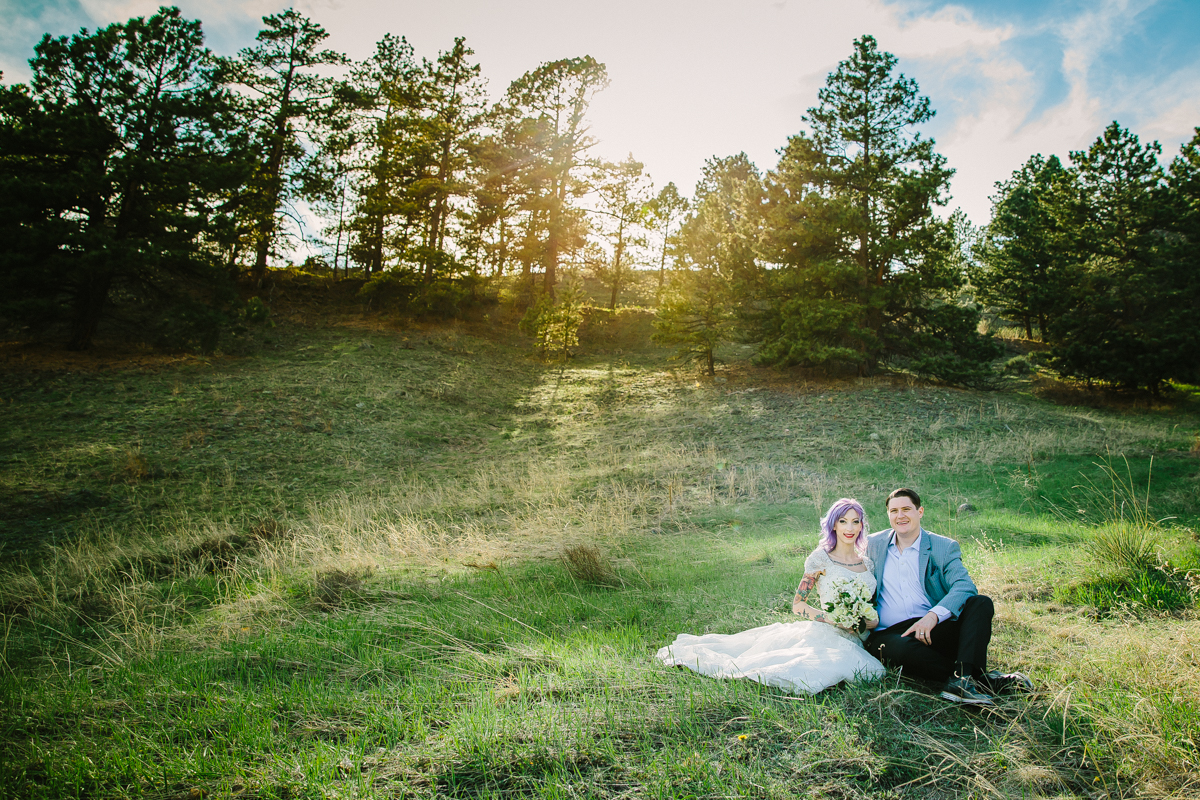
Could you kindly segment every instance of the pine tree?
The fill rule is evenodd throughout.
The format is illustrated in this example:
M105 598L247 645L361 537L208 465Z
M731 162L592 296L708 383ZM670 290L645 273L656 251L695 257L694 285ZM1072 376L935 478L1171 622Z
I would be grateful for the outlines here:
M681 220L690 208L688 200L680 195L677 187L673 182L669 182L648 205L649 227L655 231L659 241L658 288L660 294L665 285L666 263L675 224Z
M543 291L553 297L559 263L563 256L583 245L586 225L575 201L589 189L578 172L583 165L583 154L595 144L585 123L585 116L593 96L609 84L605 66L589 56L546 62L511 84L496 114L508 118L507 125L523 128L526 134L522 139L530 148L521 156L535 192L530 192L525 247L528 252L536 243L544 273Z
M348 225L352 239L349 249L351 258L370 275L382 272L386 264L394 265L407 261L414 242L419 240L420 210L411 189L428 171L430 151L422 131L423 88L424 72L409 43L402 37L387 34L377 43L375 54L352 70L350 83L363 100L350 126L358 142L353 155L354 190L353 207Z
M135 326L139 334L170 345L211 349L219 337L219 308L232 290L219 259L229 228L218 209L244 177L231 131L230 97L218 85L199 22L184 20L176 8L163 8L157 14L58 39L47 36L36 46L30 86L7 87L0 92L0 190L0 273L9 313L22 318L66 321L70 348L89 348L103 320L115 314Z
M1074 246L1076 259L1070 276L1072 284L1067 309L1049 325L1056 367L1067 376L1102 380L1127 388L1145 387L1157 392L1168 379L1195 377L1195 351L1200 342L1191 320L1196 294L1193 257L1189 266L1188 247L1179 245L1178 236L1186 236L1172 210L1181 208L1179 189L1189 185L1186 149L1174 166L1174 185L1169 187L1157 158L1162 149L1157 142L1142 144L1137 137L1114 121L1087 150L1070 153L1080 190L1072 211L1079 233Z
M604 163L599 166L595 180L595 191L598 198L595 229L608 241L611 257L598 265L597 275L611 289L609 309L615 310L621 288L628 282L635 262L632 253L644 243L643 223L645 219L652 189L649 177L643 173L643 164L634 160L632 155L620 163Z
M682 224L678 236L678 268L673 272L655 321L655 341L677 347L677 358L699 362L710 376L715 373L715 348L733 337L738 328L741 299L751 295L761 273L756 262L754 248L761 226L760 203L762 188L759 172L743 153L726 158L715 158L707 160L689 214Z
M257 166L245 190L243 205L250 247L253 251L252 274L261 282L271 255L284 232L280 220L295 216L290 207L296 201L315 194L320 190L319 159L314 158L325 130L346 107L339 95L342 85L321 73L324 68L346 65L345 55L320 47L329 34L320 26L292 8L280 14L263 17L264 28L256 35L257 45L241 51L237 59L225 60L226 79L243 88L248 97L245 110L257 155Z
M1177 322L1156 342L1170 358L1169 379L1200 386L1200 329L1191 318L1200 306L1200 127L1196 127L1192 140L1182 146L1179 154L1170 164L1163 202L1167 205L1168 227L1160 233L1163 256L1169 265L1171 291L1165 301L1171 305L1169 316Z
M473 152L471 173L474 190L473 213L467 227L480 242L480 257L490 268L494 276L504 276L513 262L520 262L525 279L522 284L532 289L531 273L532 265L541 261L539 252L524 252L521 243L523 222L528 224L533 217L533 198L540 195L538 169L522 156L532 150L531 140L539 128L531 119L508 118L494 131L483 137Z
M971 310L951 310L961 279L961 259L954 254L954 225L933 215L934 207L944 204L952 172L930 141L914 130L934 116L928 98L920 96L915 81L894 73L896 57L879 49L874 38L866 35L854 42L855 53L831 74L805 118L811 130L792 136L776 170L768 177L768 225L763 257L777 268L768 271L764 298L772 309L763 317L761 358L770 364L853 365L861 373L870 373L884 357L919 358L923 364L954 363L954 374L994 349L978 341Z
M1021 322L1027 339L1032 339L1035 323L1041 338L1045 341L1049 323L1057 318L1069 294L1068 265L1073 249L1074 228L1067 208L1075 191L1074 174L1065 168L1055 155L1045 159L1039 154L1030 158L1008 181L997 183L997 193L993 198L992 217L977 253L980 263L971 276L981 302L995 307L1007 318Z
M715 352L720 345L731 340L737 327L736 308L729 280L717 270L705 269L683 269L673 272L654 322L655 328L654 341L676 348L676 358L700 364L708 375L715 375Z
M577 277L571 276L554 297L542 294L526 314L520 325L522 331L534 338L536 349L547 359L567 359L572 355L579 342L579 332L590 304L581 282Z
M469 196L471 188L464 178L482 120L485 95L479 65L468 63L473 53L460 36L449 52L440 54L435 64L426 64L426 130L432 158L429 171L420 183L418 194L426 209L423 258L423 281L428 284L437 276L447 275L453 258L446 246L454 209L453 198Z

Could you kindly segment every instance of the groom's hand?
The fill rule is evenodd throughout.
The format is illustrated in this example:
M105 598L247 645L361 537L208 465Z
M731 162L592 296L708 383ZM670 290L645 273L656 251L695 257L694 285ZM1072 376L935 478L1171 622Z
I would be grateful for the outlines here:
M908 636L912 634L916 640L926 645L931 644L931 632L938 622L938 615L931 611L918 620L905 631L901 636Z

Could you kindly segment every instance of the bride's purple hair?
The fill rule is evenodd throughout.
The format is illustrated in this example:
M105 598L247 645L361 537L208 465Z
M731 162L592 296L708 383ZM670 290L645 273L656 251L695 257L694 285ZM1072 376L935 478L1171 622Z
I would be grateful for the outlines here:
M850 498L841 498L834 502L820 522L821 530L820 546L827 552L832 551L836 545L836 534L835 527L837 520L851 510L856 511L862 522L862 527L858 537L854 543L856 551L860 554L866 553L866 538L869 532L868 522L862 504L857 500Z

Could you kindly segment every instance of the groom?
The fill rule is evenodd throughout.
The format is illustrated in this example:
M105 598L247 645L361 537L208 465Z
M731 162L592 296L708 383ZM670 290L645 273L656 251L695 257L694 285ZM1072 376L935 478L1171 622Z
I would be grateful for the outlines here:
M994 705L993 694L1014 689L1033 689L1027 678L1017 673L1006 675L987 671L986 664L994 611L992 600L979 594L961 559L960 547L954 540L925 531L920 525L924 510L917 492L903 487L890 493L886 505L891 528L869 536L866 551L874 563L874 573L878 583L877 598L879 625L866 641L866 649L886 664L903 669L904 674L945 683L940 697L954 702L975 705Z

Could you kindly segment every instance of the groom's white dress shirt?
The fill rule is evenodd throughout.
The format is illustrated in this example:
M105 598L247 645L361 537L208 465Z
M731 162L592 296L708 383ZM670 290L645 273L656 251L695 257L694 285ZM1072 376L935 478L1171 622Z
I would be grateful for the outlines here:
M878 631L907 620L922 617L932 609L937 615L941 623L951 616L951 611L941 606L932 606L925 591L920 573L920 554L924 530L912 544L902 550L896 546L894 531L890 538L883 570L883 578L879 593L878 612L880 620Z

